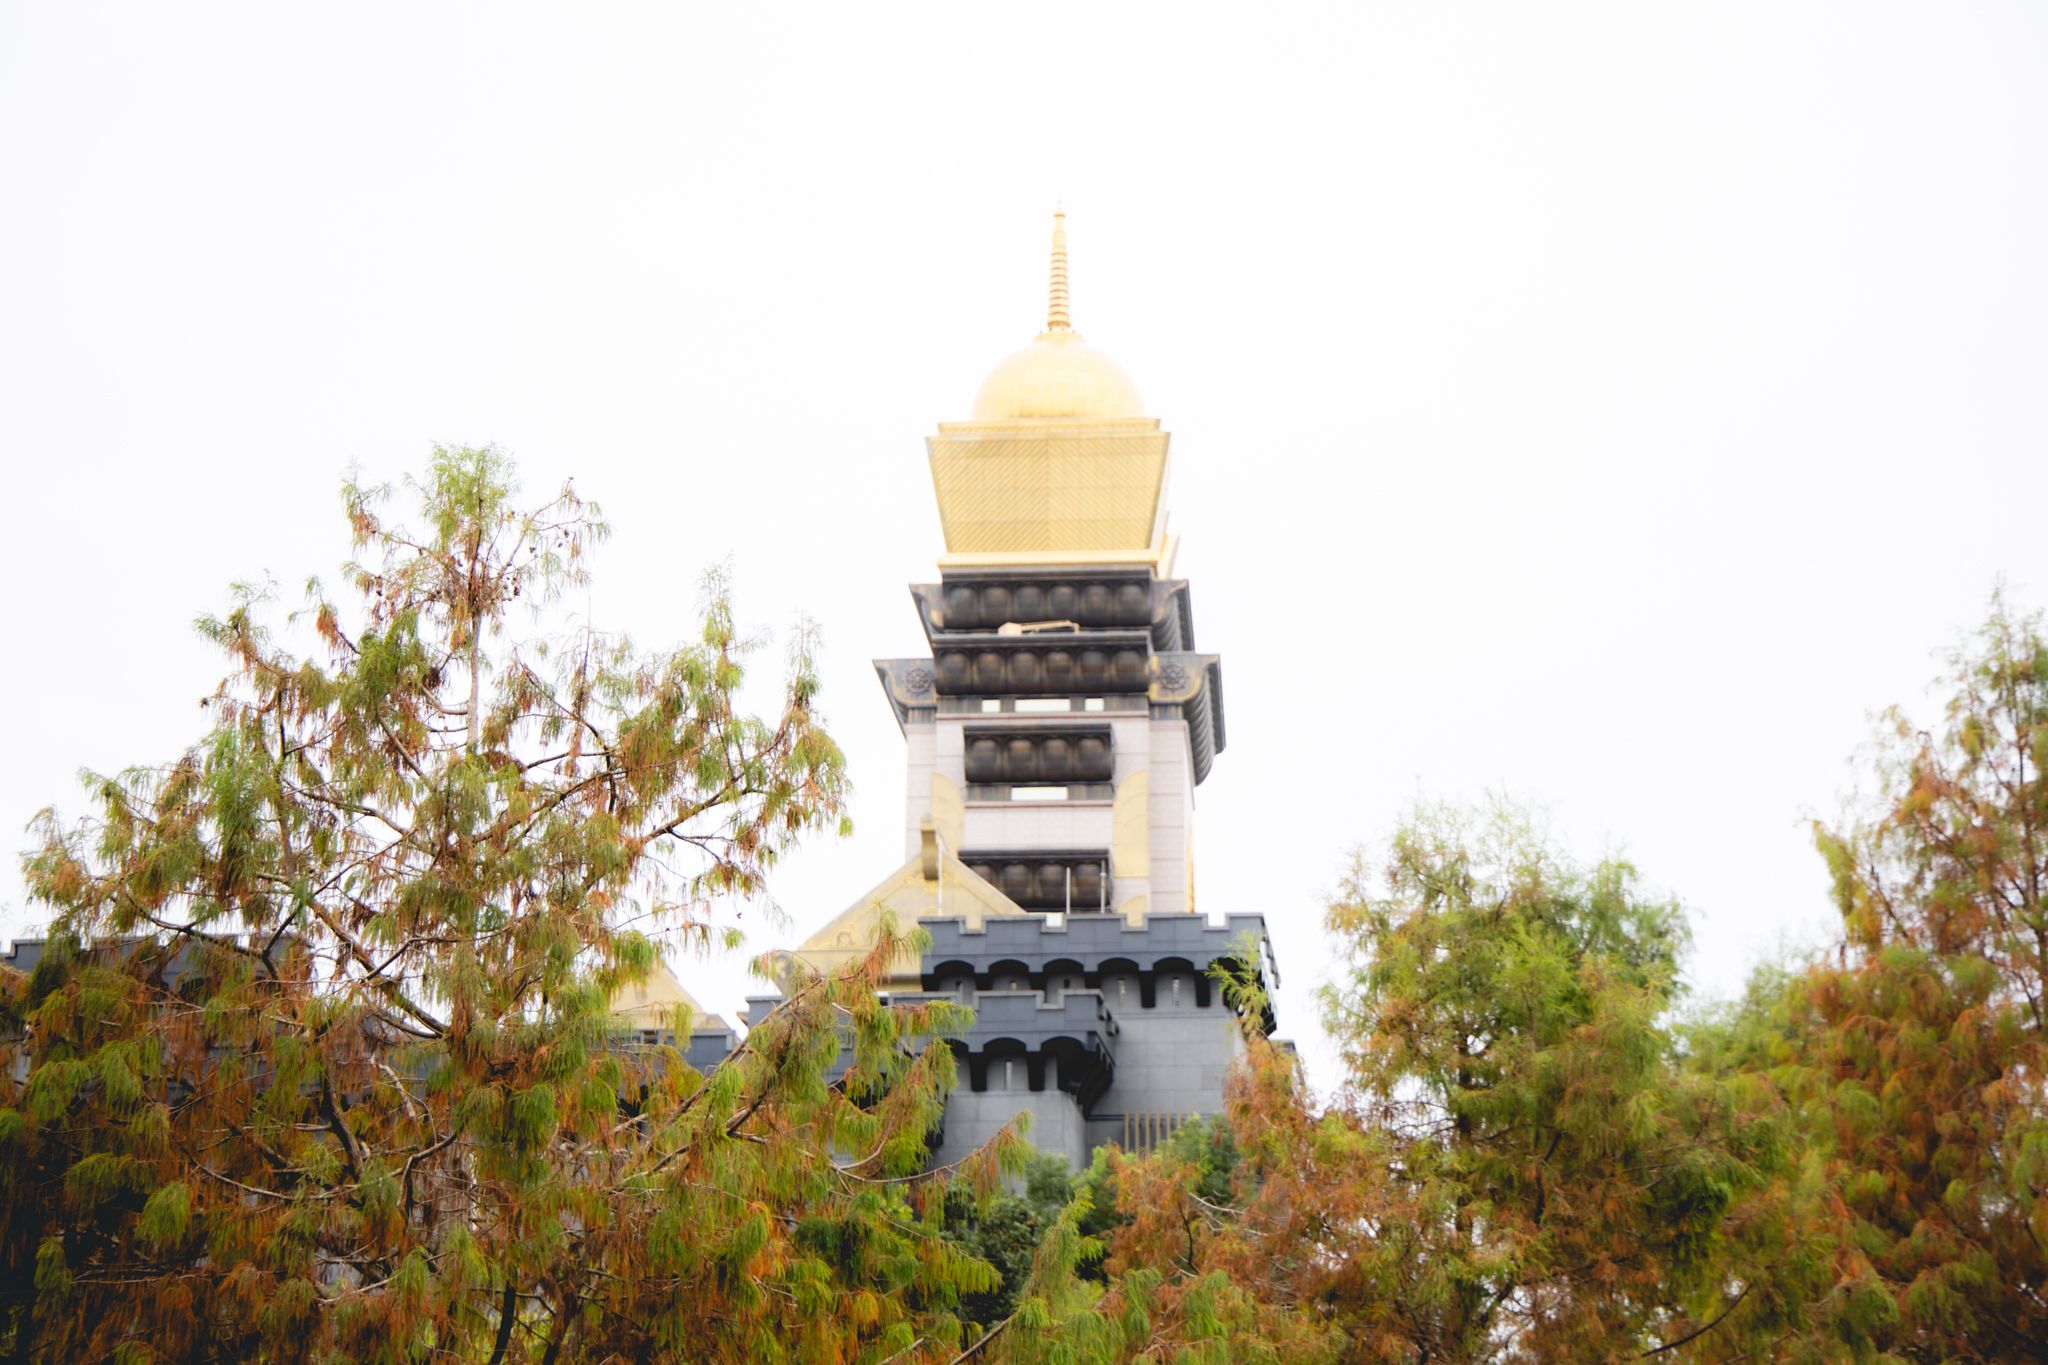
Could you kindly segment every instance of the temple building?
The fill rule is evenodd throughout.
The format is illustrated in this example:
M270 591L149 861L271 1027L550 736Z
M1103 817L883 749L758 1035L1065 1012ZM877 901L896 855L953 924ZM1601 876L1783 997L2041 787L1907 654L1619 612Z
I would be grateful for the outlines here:
M892 1000L945 997L973 1007L973 1025L951 1044L963 1063L934 1144L934 1164L954 1162L1025 1112L1032 1142L1080 1167L1104 1143L1149 1150L1191 1116L1221 1113L1227 1071L1244 1046L1239 1016L1210 971L1230 959L1278 986L1262 914L1199 910L1193 859L1196 794L1225 746L1221 660L1197 649L1189 583L1172 576L1177 539L1166 530L1169 436L1145 411L1130 377L1070 326L1064 215L1055 215L1047 327L988 374L965 421L941 423L927 447L944 540L937 581L910 587L930 653L874 665L906 742L908 770L902 866L784 957L830 973L872 946L883 913L926 929L930 948L881 984ZM740 1041L732 1026L701 1008L664 965L612 1000L615 1027L627 1042L675 1043L696 1069L716 1068ZM0 965L29 972L46 944L23 939ZM759 1021L781 1001L773 994L749 999L748 1018Z
M1220 658L1197 650L1189 584L1172 576L1177 540L1167 529L1169 434L1145 411L1131 378L1071 327L1063 214L1055 216L1046 329L988 374L965 421L943 422L926 444L945 542L936 581L910 588L931 653L875 663L909 750L903 866L795 949L792 956L827 972L865 949L883 909L930 932L931 949L887 985L895 997L943 992L976 1010L934 1161L955 1160L1024 1109L1034 1143L1080 1166L1104 1142L1148 1149L1190 1116L1221 1112L1225 1072L1242 1045L1237 1018L1208 971L1219 958L1244 957L1276 984L1262 915L1199 911L1194 870L1195 796L1226 742ZM749 1001L755 1018L776 1000Z

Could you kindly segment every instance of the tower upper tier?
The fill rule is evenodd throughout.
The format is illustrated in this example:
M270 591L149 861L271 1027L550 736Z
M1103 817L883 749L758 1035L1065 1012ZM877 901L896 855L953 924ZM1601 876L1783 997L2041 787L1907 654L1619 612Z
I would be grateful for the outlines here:
M1146 416L1135 386L1120 366L1073 331L1069 315L1064 215L1055 213L1047 326L1029 345L1005 358L984 381L967 422L945 423L927 443L949 561L961 563L1102 562L1158 561L1164 548L1168 434Z

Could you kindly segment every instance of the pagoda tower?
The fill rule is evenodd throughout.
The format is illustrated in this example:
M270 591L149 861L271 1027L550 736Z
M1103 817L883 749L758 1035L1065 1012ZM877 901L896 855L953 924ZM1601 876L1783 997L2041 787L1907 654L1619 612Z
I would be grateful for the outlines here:
M829 970L865 950L881 911L923 922L933 946L889 984L897 996L939 992L975 1006L976 1025L961 1041L963 1084L950 1101L935 1160L957 1157L1023 1109L1033 1113L1032 1140L1080 1165L1104 1141L1149 1148L1190 1115L1221 1112L1223 1077L1242 1042L1238 1024L1207 971L1218 958L1251 956L1271 986L1274 978L1262 915L1197 913L1192 840L1196 791L1225 745L1220 659L1196 651L1189 585L1171 575L1177 539L1167 531L1168 433L1146 415L1130 377L1071 327L1064 213L1055 213L1046 329L989 373L965 422L944 422L926 444L945 542L937 582L911 586L931 654L875 663L909 748L904 866L793 952L813 969Z

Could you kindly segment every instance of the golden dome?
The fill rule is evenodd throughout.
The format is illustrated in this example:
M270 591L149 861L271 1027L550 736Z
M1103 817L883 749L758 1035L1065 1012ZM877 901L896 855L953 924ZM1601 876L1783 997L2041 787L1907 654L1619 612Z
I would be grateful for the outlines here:
M1031 344L1004 359L983 382L974 404L970 420L981 422L1033 419L1142 417L1142 405L1133 382L1117 364L1071 329L1068 309L1066 247L1062 212L1056 212L1053 238L1048 326Z
M1070 330L1048 331L1000 363L982 384L973 406L971 420L979 422L1047 418L1126 418L1144 415L1134 383L1115 362Z

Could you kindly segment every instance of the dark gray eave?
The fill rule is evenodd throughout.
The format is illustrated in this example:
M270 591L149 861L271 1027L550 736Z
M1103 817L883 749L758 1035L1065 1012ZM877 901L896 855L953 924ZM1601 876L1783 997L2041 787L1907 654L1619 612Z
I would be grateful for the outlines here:
M877 659L873 661L879 679L894 711L900 730L904 729L914 713L921 713L918 718L928 720L936 716L938 698L932 658Z
M1155 654L1152 664L1153 678L1150 699L1155 711L1176 709L1188 725L1195 780L1198 785L1207 777L1216 755L1224 750L1226 739L1222 702L1221 661L1218 655L1180 652Z
M694 1029L686 1040L679 1040L672 1029L655 1030L659 1039L653 1044L642 1041L641 1030L630 1030L615 1034L610 1043L611 1048L659 1063L658 1047L675 1047L690 1067L702 1073L708 1073L722 1063L739 1044L739 1035L730 1028L714 1026Z
M1189 586L1186 580L1157 580L1154 585L1154 613L1153 632L1156 649L1167 652L1192 650L1196 648Z
M1187 652L1155 653L1150 660L1149 704L1178 712L1189 724L1196 783L1206 780L1215 756L1226 747L1223 711L1220 656ZM912 718L927 720L937 717L939 698L932 658L874 659L875 669L902 731ZM1040 718L1052 723L1051 715Z
M1189 583L1182 579L1154 579L1150 581L1151 605L1149 631L1154 649L1163 652L1187 651L1196 648ZM986 627L976 627L964 632L946 625L944 603L945 583L917 583L908 585L927 641L936 647L941 637L982 632ZM1005 573L1004 578L1035 579L1038 575ZM1101 628L1082 628L1077 634L1092 634Z

